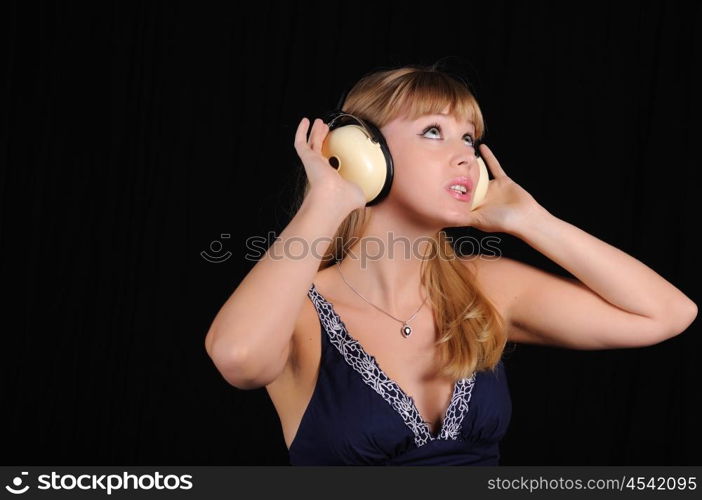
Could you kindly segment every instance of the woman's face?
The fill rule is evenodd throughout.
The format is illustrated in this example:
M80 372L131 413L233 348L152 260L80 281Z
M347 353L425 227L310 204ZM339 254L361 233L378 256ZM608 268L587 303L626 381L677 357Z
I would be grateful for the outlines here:
M474 148L475 126L471 121L456 121L444 108L442 114L421 116L414 120L397 118L380 129L386 140L394 162L394 178L390 193L385 201L392 204L398 204L402 213L439 228L465 226L472 199L472 190L478 179L478 167ZM468 182L467 200L459 200L448 187L460 181Z

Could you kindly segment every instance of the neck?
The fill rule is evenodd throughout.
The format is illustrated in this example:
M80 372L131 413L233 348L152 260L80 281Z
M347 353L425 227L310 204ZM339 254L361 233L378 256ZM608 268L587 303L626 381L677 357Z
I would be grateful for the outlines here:
M359 293L370 302L390 314L403 319L412 315L428 295L421 287L421 271L422 257L428 248L428 243L440 228L435 227L419 226L387 210L380 210L373 206L373 212L363 235L348 251L347 255L339 265L343 278Z

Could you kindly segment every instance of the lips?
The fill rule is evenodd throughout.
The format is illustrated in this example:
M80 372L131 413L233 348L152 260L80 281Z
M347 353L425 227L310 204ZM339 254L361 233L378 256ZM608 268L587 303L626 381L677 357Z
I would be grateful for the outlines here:
M470 193L473 189L472 182L470 178L465 176L460 176L462 177L457 177L448 182L445 186L446 189L450 189L450 186L455 185L461 185L466 187L467 193Z
M463 202L468 202L472 197L472 183L469 177L461 176L463 177L457 177L448 182L445 186L445 190L455 199ZM455 190L449 187L455 185L463 185L466 189L466 193L464 194Z

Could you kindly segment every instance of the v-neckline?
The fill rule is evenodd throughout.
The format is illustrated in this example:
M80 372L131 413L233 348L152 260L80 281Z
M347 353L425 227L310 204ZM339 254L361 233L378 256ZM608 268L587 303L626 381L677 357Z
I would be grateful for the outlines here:
M460 428L464 411L467 407L467 400L462 411L456 417L457 422L453 422L452 429L447 432L447 418L450 412L460 404L464 395L467 394L469 400L475 380L475 374L468 378L458 380L454 382L449 404L443 412L441 421L436 433L432 433L427 423L417 408L414 398L404 391L398 383L381 368L375 356L369 354L358 340L352 336L345 324L334 308L333 304L321 294L313 282L311 289L319 298L322 303L328 305L329 311L340 326L342 334L347 342L356 346L359 352L378 373L385 377L387 383L410 405L410 412L414 414L415 420L421 421L420 432L417 436L418 428L405 420L415 433L418 444L444 438L448 433L454 440Z

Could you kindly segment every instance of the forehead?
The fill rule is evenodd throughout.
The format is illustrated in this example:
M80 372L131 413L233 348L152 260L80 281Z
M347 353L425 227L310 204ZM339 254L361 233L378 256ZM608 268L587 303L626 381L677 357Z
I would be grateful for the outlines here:
M469 119L459 118L459 119L448 113L446 107L442 112L433 114L423 114L414 119L411 119L406 116L401 116L396 118L387 124L385 128L389 130L400 128L410 127L418 123L428 122L433 120L459 127L463 130L473 133L475 132L475 124Z

